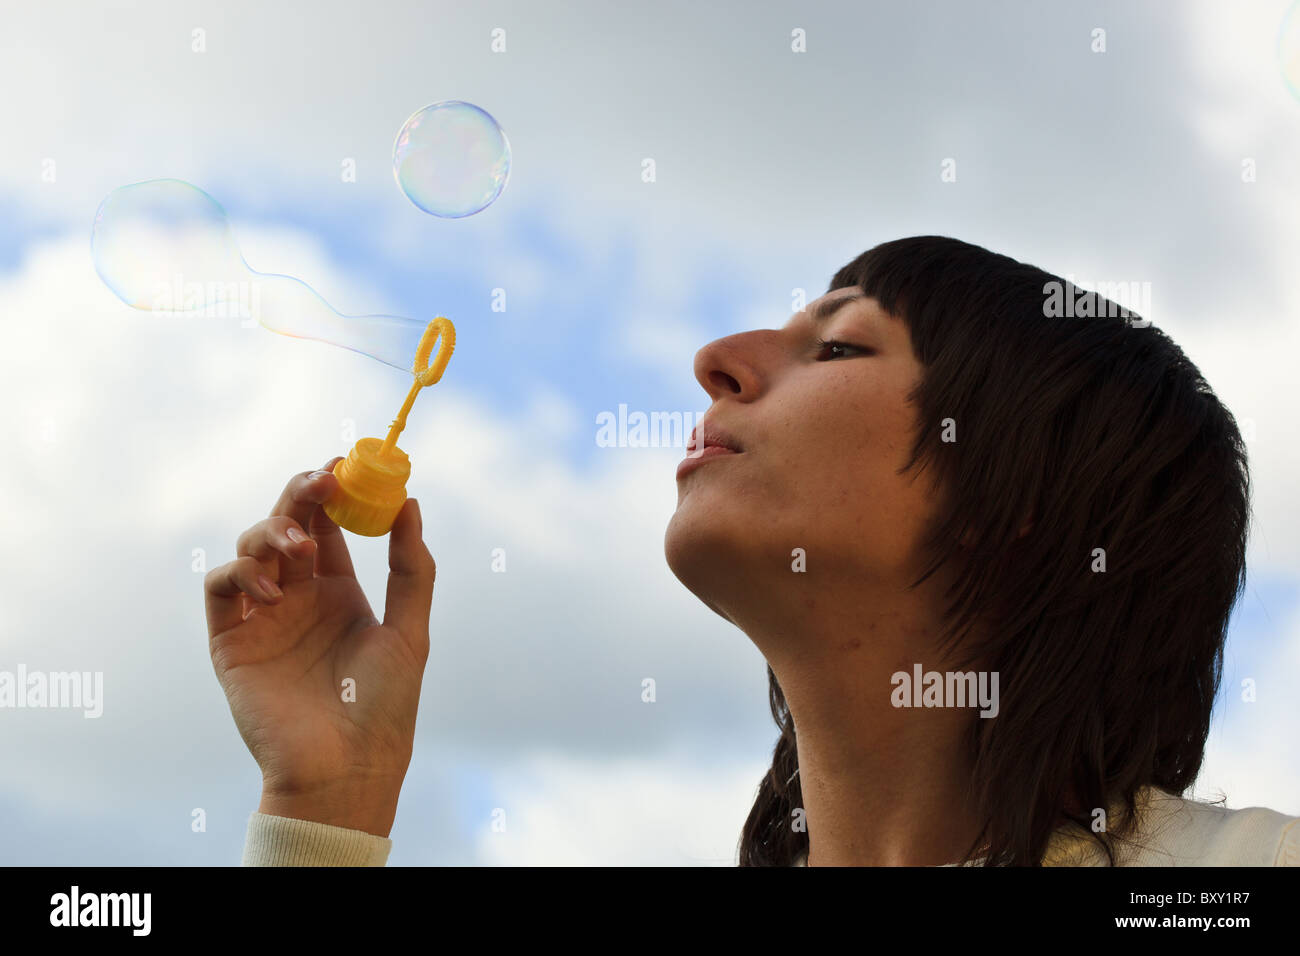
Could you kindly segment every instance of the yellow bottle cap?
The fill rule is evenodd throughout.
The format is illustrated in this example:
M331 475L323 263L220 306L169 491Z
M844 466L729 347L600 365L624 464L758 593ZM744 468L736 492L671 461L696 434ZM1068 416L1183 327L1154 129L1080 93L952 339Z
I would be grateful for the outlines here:
M414 382L385 439L361 438L348 455L337 463L333 471L338 480L338 490L323 507L327 516L341 527L363 536L381 536L389 532L407 497L405 488L411 469L409 456L396 446L396 439L405 426L407 416L420 389L439 381L455 347L455 328L447 318L439 316L429 323L420 342L413 366ZM439 342L439 352L432 365L429 360L434 343Z
M324 506L325 513L338 525L358 535L381 536L389 532L407 496L405 487L411 468L409 456L395 445L388 454L381 454L382 440L377 438L361 438L347 455L335 465L333 472L338 480L339 491Z

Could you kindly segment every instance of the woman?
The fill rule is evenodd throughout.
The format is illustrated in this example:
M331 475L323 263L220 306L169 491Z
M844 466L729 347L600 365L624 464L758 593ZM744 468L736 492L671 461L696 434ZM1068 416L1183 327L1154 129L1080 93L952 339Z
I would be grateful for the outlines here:
M771 706L781 733L740 842L741 865L1300 864L1300 819L1262 808L1231 811L1180 798L1201 769L1229 614L1243 585L1249 490L1244 448L1235 423L1176 345L1137 316L1029 265L950 238L915 237L874 247L836 273L828 292L778 330L755 330L717 340L697 353L694 372L713 401L678 476L679 501L664 538L669 567L707 606L745 632L768 660ZM293 478L270 516L240 537L236 560L208 574L206 589L213 662L240 731L264 774L262 803L250 822L245 864L382 864L412 744L436 565L421 539L419 505L408 501L392 531L385 621L376 621L354 577L343 538L319 508L335 487L327 469ZM339 699L345 677L356 680L356 702Z

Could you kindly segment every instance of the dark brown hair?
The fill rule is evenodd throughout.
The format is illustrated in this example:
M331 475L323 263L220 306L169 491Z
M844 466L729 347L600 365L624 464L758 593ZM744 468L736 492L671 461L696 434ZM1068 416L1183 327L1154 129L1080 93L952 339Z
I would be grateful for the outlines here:
M1245 449L1235 421L1177 345L1138 316L1040 269L952 238L928 236L883 243L838 270L828 291L857 285L907 325L924 378L911 397L918 411L918 434L908 469L931 467L944 492L942 511L926 542L931 562L915 587L946 563L959 571L948 600L944 645L1000 676L1000 710L995 718L973 720L971 799L984 828L964 857L991 865L1040 865L1054 830L1069 820L1089 834L1092 808L1123 808L1097 839L1112 864L1114 843L1131 833L1138 791L1149 784L1180 796L1199 773L1219 683L1228 618L1244 584L1249 488ZM808 834L791 826L801 800L795 726L770 666L770 707L781 734L740 840L740 865L791 865L808 847ZM957 441L941 441L944 418L956 421ZM1104 549L1105 573L1093 570L1097 548Z

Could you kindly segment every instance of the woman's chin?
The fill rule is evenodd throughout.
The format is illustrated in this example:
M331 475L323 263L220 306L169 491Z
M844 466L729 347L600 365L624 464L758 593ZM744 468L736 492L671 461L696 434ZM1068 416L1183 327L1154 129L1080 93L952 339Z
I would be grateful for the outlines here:
M720 567L733 567L741 557L738 549L752 546L752 541L747 545L743 534L734 533L717 508L697 507L702 501L694 503L686 501L680 504L667 524L664 540L665 557L670 568L682 583L697 594L696 586L711 576L716 576Z

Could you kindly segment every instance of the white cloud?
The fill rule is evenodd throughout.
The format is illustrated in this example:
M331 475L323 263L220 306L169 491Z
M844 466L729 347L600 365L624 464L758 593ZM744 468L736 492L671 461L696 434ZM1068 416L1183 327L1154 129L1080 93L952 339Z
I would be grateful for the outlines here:
M766 766L756 762L746 765L713 765L703 768L681 759L621 759L598 762L578 761L561 751L542 752L493 776L492 798L503 813L504 830L494 830L486 818L477 842L478 861L488 865L536 866L707 865L735 865L739 838Z

